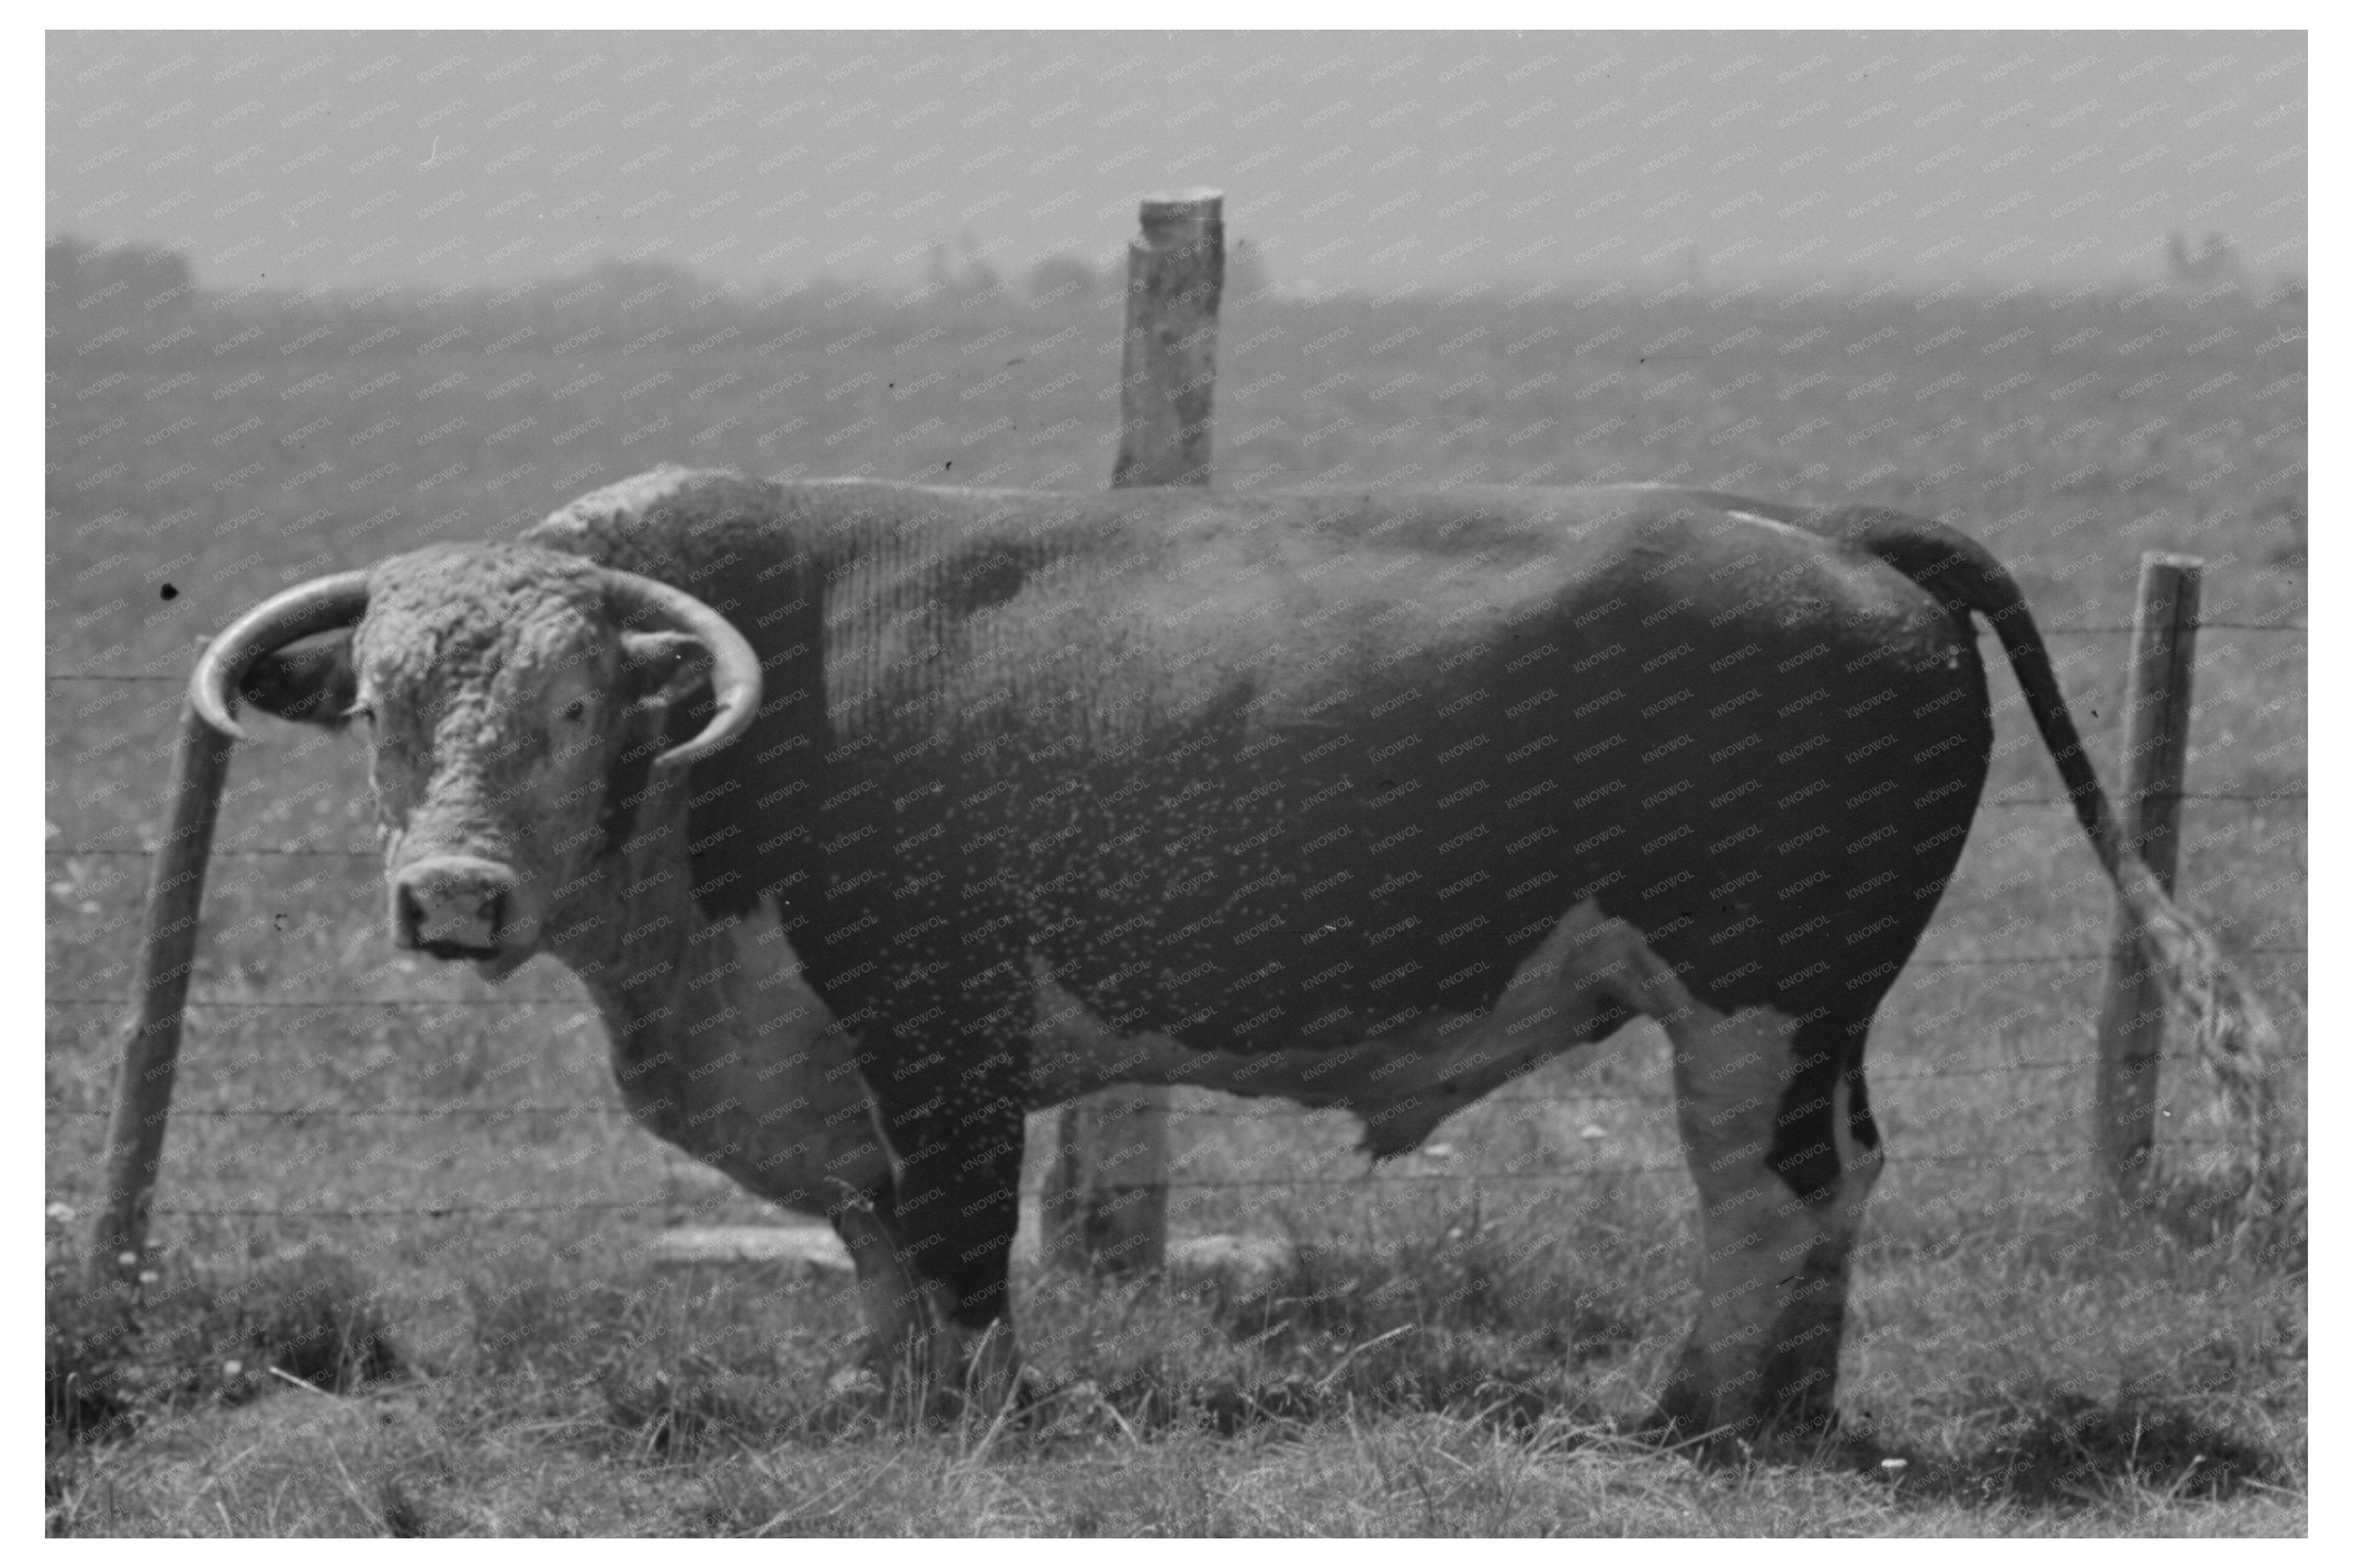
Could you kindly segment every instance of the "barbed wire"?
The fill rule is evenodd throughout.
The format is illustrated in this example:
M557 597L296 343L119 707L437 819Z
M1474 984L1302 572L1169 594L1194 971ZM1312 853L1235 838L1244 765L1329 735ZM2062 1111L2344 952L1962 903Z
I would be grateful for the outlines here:
M185 683L185 674L148 674L133 672L63 671L45 673L44 681L112 683ZM2294 634L2309 633L2307 622L2199 621L2194 630ZM2130 635L2136 628L2130 625L2085 626L2049 626L2039 628L2045 637Z
M256 848L216 847L211 858L283 858L377 859L383 851L375 847L285 846ZM2308 801L2308 789L2237 790L2186 792L2168 797L2182 803L2266 804ZM153 855L154 847L90 845L45 847L44 855L52 858L136 858ZM2034 796L1980 799L1979 809L2052 808L2073 810L2073 803L2064 797Z
M532 1115L627 1117L633 1114L624 1106L607 1101L509 1105L223 1107L175 1106L171 1113L174 1119L237 1120L500 1120ZM1957 1079L2009 1076L2021 1073L2084 1071L2097 1065L2087 1058L2041 1059L1923 1071L1877 1073L1871 1076L1873 1085L1936 1082ZM1172 1121L1190 1119L1252 1122L1278 1121L1318 1114L1345 1114L1345 1108L1281 1105L1239 1109L1221 1106L1170 1106L1166 1112ZM1476 1102L1482 1106L1585 1106L1648 1104L1662 1101L1659 1094L1578 1093L1483 1096ZM45 1104L46 1115L84 1120L105 1119L113 1113L109 1106ZM2203 1059L2191 1051L2164 1052L2159 1060L2179 1067ZM2281 1050L2274 1054L2280 1060L2306 1060L2306 1050Z
M2198 621L2192 629L2197 631L2221 630L2305 633L2308 631L2308 624L2298 622L2243 622ZM2101 626L2043 626L2040 628L2044 637L2080 635L2130 635L2136 628L2129 625Z
M1689 1166L1679 1159L1641 1163L1606 1162L1560 1163L1540 1171L1361 1172L1345 1174L1207 1178L1174 1176L1153 1184L1104 1183L1104 1190L1213 1191L1261 1191L1305 1187L1407 1188L1470 1184L1514 1185L1557 1183L1585 1176L1686 1175ZM736 1200L737 1194L715 1198L592 1199L507 1205L464 1203L294 1208L157 1206L150 1212L158 1216L345 1222L459 1218L488 1221L518 1215L665 1211L707 1211ZM2064 1166L2090 1163L2094 1157L2087 1148L2063 1146L2009 1151L1996 1153L1934 1150L1909 1153L1890 1152L1885 1163L2005 1167L2027 1159ZM2168 1140L2176 1147L2237 1146L2230 1138L2182 1136ZM741 1198L756 1203L765 1202L745 1192Z
M383 853L376 847L283 847L273 848L214 848L210 858L296 858L375 859ZM132 847L103 846L45 847L45 854L53 857L87 858L132 858L150 856L156 852L153 847Z
M541 1005L580 1009L593 1005L586 998L538 997L518 998L433 998L427 997L356 998L335 997L309 1000L240 1000L230 998L189 998L183 1004L184 1007L228 1010L310 1010L324 1008L405 1007L426 1008L457 1006L523 1008ZM138 1005L140 997L100 995L45 998L47 1005Z
M593 1005L587 998L540 997L516 998L445 998L417 997L364 998L329 997L289 1000L242 1000L231 998L188 998L182 1005L189 1009L303 1011L378 1007L427 1009L443 1007L523 1008L543 1006L577 1010ZM2103 963L2113 955L2107 951L2058 954L2022 954L1957 957L1914 956L1905 967L1968 968ZM46 997L44 1005L134 1006L142 999L127 994ZM2258 945L2236 950L2233 956L2309 956L2306 944Z
M2301 801L2308 798L2308 791L2300 790L2185 792L2166 797L2181 802L2210 802L2267 803L2276 801ZM1988 798L1979 801L1980 808L2052 807L2073 807L2073 803L2064 797L2031 796L2027 797Z

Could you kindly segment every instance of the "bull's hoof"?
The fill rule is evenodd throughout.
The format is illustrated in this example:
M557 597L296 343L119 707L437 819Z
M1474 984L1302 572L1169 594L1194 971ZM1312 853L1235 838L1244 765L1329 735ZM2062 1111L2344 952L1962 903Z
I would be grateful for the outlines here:
M1024 1363L1010 1328L1000 1322L978 1332L952 1327L934 1330L916 1342L871 1353L856 1373L861 1386L883 1394L911 1424L957 1425L976 1420L986 1425L1017 1417L1039 1398L1045 1386L1041 1376Z
M1018 1413L1036 1396L1029 1386L1034 1381L1023 1361L1010 1325L1000 1321L976 1334L961 1333L952 1361L956 1375L946 1389L961 1405L963 1415L994 1422Z
M1706 1465L1813 1462L1826 1457L1840 1447L1840 1419L1834 1407L1811 1405L1757 1410L1723 1405L1671 1390L1662 1396L1650 1420L1639 1429L1642 1436L1684 1453Z
M1646 1434L1706 1459L1741 1462L1768 1455L1778 1459L1810 1453L1834 1439L1839 1426L1831 1376L1785 1378L1702 1365L1681 1367L1662 1392Z

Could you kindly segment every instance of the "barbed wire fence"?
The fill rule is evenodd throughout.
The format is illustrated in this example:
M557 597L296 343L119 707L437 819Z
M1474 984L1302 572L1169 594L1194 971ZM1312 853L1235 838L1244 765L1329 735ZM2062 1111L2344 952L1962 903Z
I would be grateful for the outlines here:
M1296 1189L1475 1190L1483 1185L1523 1187L1605 1178L1683 1175L1683 1160L1666 1157L1546 1159L1537 1169L1480 1168L1431 1156L1331 1174L1291 1167L1264 1175L1185 1171L1200 1147L1171 1160L1152 1184L1162 1194L1267 1195ZM485 1221L571 1213L665 1215L706 1211L723 1200L586 1196L552 1201L474 1199L367 1205L304 1200L281 1181L275 1202L156 1205L153 1215L188 1221L261 1221L336 1225L425 1220ZM611 1100L486 1105L387 1101L380 1103L183 1104L171 1110L175 1119L261 1128L296 1128L306 1122L470 1123L483 1132L533 1117L628 1119L626 1108ZM333 1014L379 1010L427 1026L433 1015L524 1014L543 1009L586 1017L590 1005L581 996L461 997L335 995L295 998L196 996L185 1004L220 1034L272 1019L283 1031ZM1889 1165L2007 1170L2026 1160L2052 1168L2094 1163L2094 1144L1995 1142L2002 1146L1890 1142ZM1872 1075L1874 1085L1954 1082L2012 1077L2039 1089L2056 1076L2094 1068L2093 1052L2077 1057L2032 1056L1984 1063L1951 1052L1924 1067L1905 1064ZM264 831L259 822L223 836L211 851L215 860L342 862L374 879L380 852L374 846L251 841ZM2113 963L2114 948L2058 952L1915 954L1905 968L2017 976ZM1174 1122L1203 1128L1297 1127L1306 1119L1345 1114L1197 1097L1166 1110ZM1672 1118L1671 1089L1648 1093L1497 1091L1481 1106L1557 1110L1629 1107ZM149 687L171 691L153 710L176 710L183 670L68 670L44 676L50 687ZM2171 794L2179 803L2229 809L2306 802L2306 786L2269 788L2249 785ZM110 991L46 998L51 1022L86 1008L111 1017L127 1015L141 999ZM2307 621L2219 618L2197 623L2196 630L2268 638L2304 636ZM92 843L48 847L50 861L143 859L156 853L152 844ZM1989 795L1980 810L2073 812L2065 798L2041 793ZM2133 624L2044 626L2047 639L2129 637L2143 629ZM45 1108L53 1124L109 1118L108 1104L52 1100ZM2168 1146L2229 1150L2240 1134L2168 1131ZM2240 956L2304 963L2309 955L2302 943L2242 946ZM1161 375L1169 385L1187 384L1206 410L1205 373L1189 363ZM1197 438L1206 465L1206 416L1171 423ZM2196 1059L2189 1049L2169 1049L2153 1058L2168 1066ZM2277 1066L2303 1062L2304 1050L2278 1053ZM674 1167L693 1168L686 1155L663 1151ZM2007 1104L1992 1113L2006 1121L2014 1111Z
M406 1245L499 1250L493 1236L566 1219L626 1227L610 1240L626 1251L691 1226L791 1224L794 1220L626 1123L630 1114L608 1089L607 1098L469 1104L397 1099L357 1104L343 1097L195 1099L174 1109L176 1120L213 1126L240 1157L235 1184L192 1181L204 1198L174 1197L174 1162L167 1160L153 1215L173 1226L166 1250L233 1256L248 1250L248 1234L293 1228L279 1247L328 1231L336 1250L368 1252L405 1227L425 1227ZM1672 1128L1672 1090L1662 1081L1637 1091L1548 1091L1535 1079L1486 1096L1472 1114L1488 1119L1468 1136L1441 1126L1425 1154L1374 1166L1347 1150L1346 1114L1187 1092L1167 1109L1172 1157L1154 1179L1163 1213L1177 1233L1312 1233L1318 1205L1345 1202L1349 1212L1404 1205L1406 1215L1500 1215L1529 1202L1571 1205L1631 1182L1653 1206L1681 1199L1687 1172L1671 1136L1626 1136L1628 1118ZM2097 1064L2087 1029L2078 1055L2036 1050L1984 1059L2000 1043L1972 1040L1970 1050L1875 1052L1890 1177L1874 1211L1883 1223L1907 1211L1994 1218L2032 1193L2036 1210L2093 1201L2105 1185L2097 1150L2070 1116L2088 1111ZM351 1202L350 1182L311 1175L324 1154L303 1132L322 1123L350 1129L364 1142L482 1144L501 1137L642 1144L620 1185L638 1192L552 1194L535 1180L490 1192L391 1160L377 1168L400 1195ZM585 1024L594 1012L585 996L191 996L214 1047L289 1039L333 1015L385 1015L408 1037L431 1038L470 1017L542 1015ZM2095 985L2111 952L2079 940L2060 952L1936 952L1933 937L1905 968L1991 983ZM381 852L373 847L284 844L216 849L222 859L305 864L340 882L345 867L370 886L353 900L372 904ZM2244 1164L2243 1131L2225 1125L2195 1131L2181 1119L2166 1122L2161 1149L2172 1170L2230 1169ZM110 1110L96 1097L47 1104L52 1145L93 1146ZM2187 791L2185 805L2234 816L2306 801L2304 788ZM126 989L47 997L51 1018L127 1018L139 1000ZM1522 1169L1480 1140L1507 1134L1516 1118L1542 1118L1543 1157ZM1889 1108L1917 1121L1918 1094L1968 1096L1973 1108L1945 1127L1889 1123ZM2299 974L2309 957L2303 942L2265 942L2234 948L2234 957ZM50 858L143 858L151 851L108 845L55 846ZM2168 1088L2197 1071L2196 1052L2169 1047L2158 1058ZM2063 798L2042 795L1982 803L2063 816L2073 809ZM2278 1129L2279 1152L2300 1163L2305 1137L2300 1121ZM2302 1078L2307 1049L2280 1052L2274 1069ZM1034 1158L1024 1228L1037 1220L1042 1198ZM1057 1133L1050 1113L1033 1119L1033 1141ZM1056 1242L1030 1233L1025 1254Z

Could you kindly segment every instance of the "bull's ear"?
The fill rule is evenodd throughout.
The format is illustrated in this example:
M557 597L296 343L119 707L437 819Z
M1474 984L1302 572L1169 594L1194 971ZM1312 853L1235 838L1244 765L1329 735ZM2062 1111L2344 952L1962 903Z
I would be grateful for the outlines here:
M284 719L339 730L348 721L356 694L356 678L352 657L353 628L342 627L290 641L256 661L238 682L238 694L245 703Z
M686 634L665 631L622 633L622 682L628 701L664 708L681 702L706 682L713 660L702 641Z

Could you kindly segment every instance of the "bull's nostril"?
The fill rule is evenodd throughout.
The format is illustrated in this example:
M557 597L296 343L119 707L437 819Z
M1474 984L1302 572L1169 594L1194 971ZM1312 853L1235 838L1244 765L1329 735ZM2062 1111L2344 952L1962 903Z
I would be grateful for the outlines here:
M396 943L401 947L413 949L419 945L419 934L424 920L424 914L412 889L405 883L396 888Z

